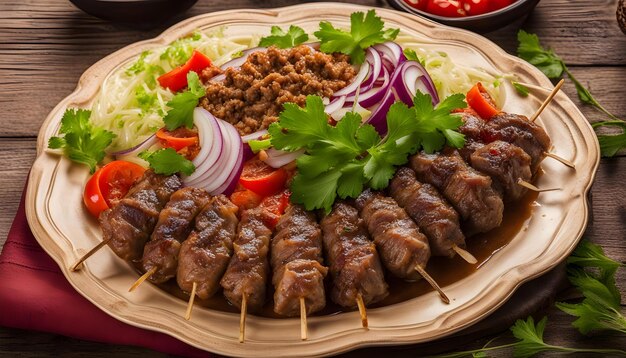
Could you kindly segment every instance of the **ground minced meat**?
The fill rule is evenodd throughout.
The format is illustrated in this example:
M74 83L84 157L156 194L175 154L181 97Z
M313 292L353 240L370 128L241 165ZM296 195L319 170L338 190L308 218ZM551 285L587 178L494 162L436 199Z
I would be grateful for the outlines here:
M333 93L349 84L355 75L356 71L349 61L349 57L342 54L327 54L317 51L306 45L302 45L294 48L284 50L273 47L251 54L243 65L237 69L229 68L224 72L225 78L221 83L207 80L220 72L214 67L208 68L200 75L207 86L207 95L201 99L200 105L217 117L234 125L242 136L267 127L278 119L284 103L293 102L303 107L307 95L318 95L329 98Z

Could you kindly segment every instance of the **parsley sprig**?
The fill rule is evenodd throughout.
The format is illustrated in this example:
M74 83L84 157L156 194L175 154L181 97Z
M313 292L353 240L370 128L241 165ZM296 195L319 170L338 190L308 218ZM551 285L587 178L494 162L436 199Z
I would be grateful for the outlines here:
M188 90L175 95L166 105L170 108L163 120L166 128L171 131L182 126L186 126L188 128L193 128L193 111L198 105L199 101L206 93L205 89L201 83L196 72L191 71L187 74Z
M264 47L268 47L273 45L279 48L284 49L294 47L308 41L309 37L303 29L299 26L291 25L287 32L286 32L277 26L272 26L271 31L271 35L260 39L259 46Z
M377 16L374 10L369 10L366 14L359 12L352 13L350 17L351 27L349 32L335 28L329 21L323 21L319 23L320 29L313 34L321 41L320 46L321 51L327 53L340 52L349 55L354 64L362 64L365 58L365 49L370 46L388 41L393 41L399 33L399 29L384 29L384 23L381 18Z
M57 137L51 137L48 142L49 149L63 149L65 155L69 157L72 161L85 164L89 167L91 173L95 172L96 166L105 157L105 150L111 143L116 134L99 127L93 126L89 119L91 114L91 110L77 109L67 109L62 118L59 133L64 135Z
M164 148L153 152L145 151L139 154L139 157L147 161L156 174L171 175L180 172L190 176L195 171L195 167L192 162L171 148Z
M287 103L277 122L272 124L268 130L271 137L271 143L275 148L288 151L293 151L305 148L305 153L296 160L298 171L291 184L292 202L303 204L307 210L322 208L329 212L336 198L356 197L361 193L366 185L374 189L382 189L386 187L393 176L397 167L407 162L408 156L421 148L429 152L439 150L446 144L456 147L462 147L464 143L463 135L455 131L462 124L462 120L456 115L449 113L453 109L467 107L462 95L452 95L433 108L430 95L419 93L414 97L414 107L410 108L401 102L393 103L387 114L387 134L383 139L372 125L362 123L362 118L358 113L348 112L335 126L329 125L321 97L308 95L304 109L293 103Z
M574 84L579 98L584 103L590 105L607 115L612 120L600 122L594 125L594 128L599 128L603 126L612 126L621 128L621 134L612 135L610 134L600 134L596 133L599 139L602 156L609 157L613 156L620 150L626 148L626 139L625 122L604 108L593 96L590 91L581 84L572 74L561 57L556 54L552 49L547 49L541 46L538 36L521 30L517 34L519 45L517 51L519 57L534 65L544 73L549 79L557 79L566 74Z

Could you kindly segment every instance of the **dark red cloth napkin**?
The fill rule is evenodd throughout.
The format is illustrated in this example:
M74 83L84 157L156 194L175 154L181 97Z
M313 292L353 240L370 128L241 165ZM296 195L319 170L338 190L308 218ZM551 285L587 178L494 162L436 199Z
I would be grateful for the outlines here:
M41 248L31 232L26 219L23 194L17 213L0 256L0 325L10 327L50 332L80 339L114 344L140 346L166 353L192 357L207 357L207 352L195 348L164 334L146 330L125 324L107 315L75 291L65 278L57 265Z

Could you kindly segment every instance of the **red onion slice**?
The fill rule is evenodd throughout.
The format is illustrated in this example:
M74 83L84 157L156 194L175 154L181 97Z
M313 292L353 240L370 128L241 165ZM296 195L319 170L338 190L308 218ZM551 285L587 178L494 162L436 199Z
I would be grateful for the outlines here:
M243 168L244 156L244 146L240 139L238 143L237 159L236 160L233 167L228 170L229 174L225 182L212 192L209 192L213 195L221 194L230 195L234 189L240 177ZM230 125L225 122L222 122L232 127L232 130L228 130L230 135L234 136L239 137L238 131L234 127ZM235 138L233 137L233 141L237 143Z
M154 133L141 143L135 146L128 149L111 153L112 156L118 157L125 156L136 155L148 149L154 145L158 143L158 139Z
M278 168L282 167L291 162L295 160L302 155L305 151L305 149L301 149L297 151L292 152L288 152L274 149L275 148L271 148L266 151L269 156L263 161L273 168Z
M383 60L385 59L389 60L394 67L396 67L406 60L406 58L403 53L402 47L394 42L386 42L381 44L377 44L372 47L382 54Z
M224 184L232 173L236 168L237 163L243 156L242 146L243 144L237 130L230 124L223 121L219 121L223 136L228 139L227 142L227 152L228 154L215 170L203 183L204 189L213 194Z
M268 133L268 130L267 129L263 129L256 132L242 136L241 138L243 142L243 143L247 143L252 140L259 140Z
M342 96L334 99L327 105L326 106L324 112L327 114L331 114L339 109L343 108L344 104L346 101L346 96Z
M222 154L224 145L217 120L213 115L201 107L194 108L194 123L198 130L200 148L200 152L192 161L196 168L192 175L183 179L189 185L196 181L205 173L209 170Z
M380 135L383 136L387 133L387 129L386 116L391 106L396 100L392 86L389 86L387 91L384 97L376 107L377 108L372 109L372 115L367 119L366 123L370 124L375 127L375 128Z
M359 71L353 80L349 85L334 93L333 96L336 97L347 95L354 93L356 90L362 83L366 78L367 75L371 72L369 63L365 62L360 67Z

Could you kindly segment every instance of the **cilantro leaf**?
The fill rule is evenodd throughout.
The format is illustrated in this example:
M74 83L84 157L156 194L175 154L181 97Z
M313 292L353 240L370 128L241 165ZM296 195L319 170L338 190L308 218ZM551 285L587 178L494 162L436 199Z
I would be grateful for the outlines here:
M295 203L302 204L308 210L312 210L320 208L325 208L328 213L336 198L337 194L338 181L342 174L339 170L332 170L314 177L297 174L293 179L290 188L292 193L290 197L291 201Z
M419 62L422 66L425 66L425 62L424 59L418 57L414 49L405 48L403 51L404 54L407 59L407 60Z
M351 27L349 32L335 28L333 25L326 21L320 22L320 30L313 34L321 41L320 50L326 53L340 52L349 55L354 64L362 64L365 58L365 49L376 44L394 40L399 33L399 29L383 29L384 23L381 18L377 16L374 10L369 10L366 15L362 12L356 12L351 14Z
M317 140L322 140L326 138L330 129L324 109L324 106L321 98L317 96L307 96L305 107L301 108L297 105L293 103L285 103L283 112L279 116L279 122L272 123L268 129L268 131L272 138L272 145L278 149L292 151L305 147L310 143Z
M194 164L183 156L171 148L165 148L152 152L142 152L139 156L150 164L150 166L156 174L171 175L180 172L190 176L195 170Z
M467 107L463 94L457 94L447 97L435 107L433 107L430 95L418 92L414 98L414 108L417 118L417 125L416 132L419 134L418 139L428 154L439 150L446 144L456 148L461 148L465 142L464 135L455 131L459 127L464 123L458 114L451 113L452 110Z
M67 109L62 118L59 133L65 135L62 137L51 137L48 143L48 147L52 149L63 149L64 152L71 160L88 165L91 173L95 172L96 166L105 157L105 150L111 143L116 134L102 128L93 126L89 120L92 111L80 109Z
M303 43L307 41L309 38L308 34L300 27L291 24L288 31L286 32L277 26L272 26L271 31L271 36L264 37L259 41L259 46L264 47L268 47L272 45L276 46L279 48L284 49L294 47Z
M193 128L193 111L198 105L199 101L205 94L205 90L200 81L197 73L191 71L187 74L188 90L177 94L166 104L170 108L163 120L167 129L171 131L182 126L186 126L188 128Z
M517 36L519 44L517 51L519 57L534 65L544 73L549 78L553 79L560 78L565 70L565 65L561 58L550 49L544 49L541 45L537 35L528 33L520 29Z

